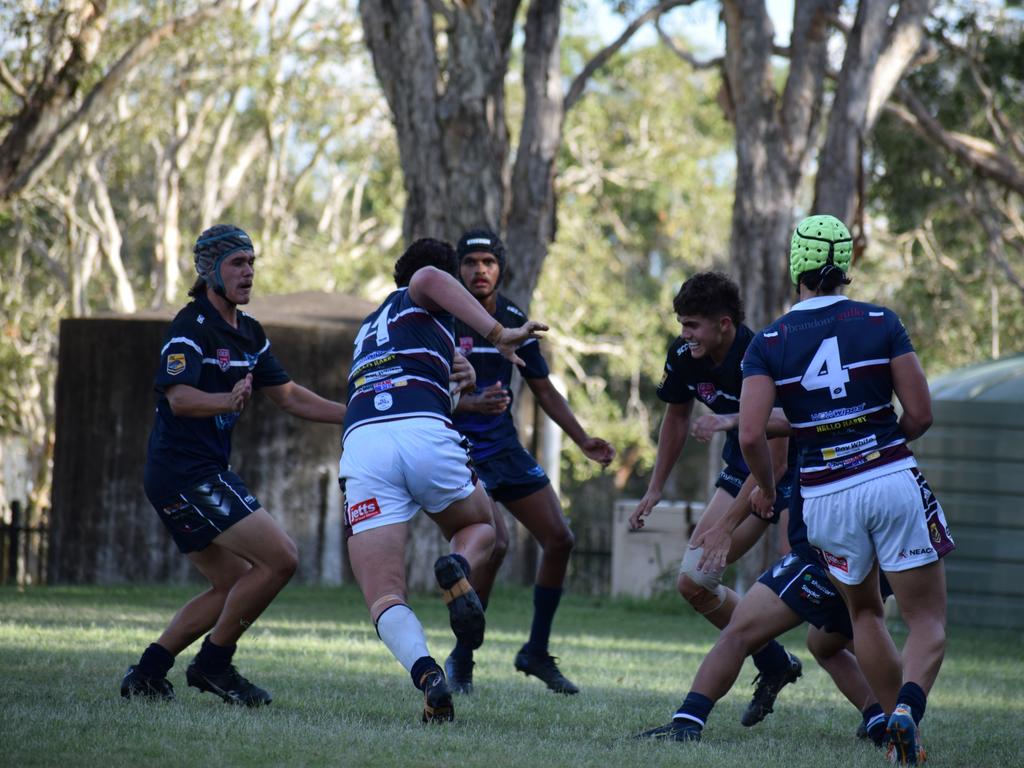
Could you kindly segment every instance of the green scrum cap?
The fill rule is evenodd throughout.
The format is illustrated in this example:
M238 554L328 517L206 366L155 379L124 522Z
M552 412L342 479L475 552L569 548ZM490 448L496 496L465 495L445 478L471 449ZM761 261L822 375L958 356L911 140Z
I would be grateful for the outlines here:
M790 260L790 270L792 282L798 284L800 275L807 271L818 269L827 265L832 265L845 273L851 264L852 256L852 237L847 227L836 217L829 215L815 215L803 219L796 228L791 239Z

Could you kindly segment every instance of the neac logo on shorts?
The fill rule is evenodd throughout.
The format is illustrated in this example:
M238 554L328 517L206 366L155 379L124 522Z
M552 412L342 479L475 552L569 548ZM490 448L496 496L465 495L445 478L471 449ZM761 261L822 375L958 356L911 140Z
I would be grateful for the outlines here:
M354 525L358 523L381 514L381 510L375 497L363 501L359 502L348 507L348 517L349 525Z
M847 558L838 556L824 550L820 550L826 562L829 566L848 574L848 563Z
M921 548L901 549L898 554L898 559L906 559L913 557L930 554L934 552L933 547L919 547Z
M174 376L178 375L184 371L186 367L186 362L184 354L171 354L167 356L166 367L167 374Z
M230 368L231 360L229 349L220 348L216 350L217 365L220 369L225 372Z

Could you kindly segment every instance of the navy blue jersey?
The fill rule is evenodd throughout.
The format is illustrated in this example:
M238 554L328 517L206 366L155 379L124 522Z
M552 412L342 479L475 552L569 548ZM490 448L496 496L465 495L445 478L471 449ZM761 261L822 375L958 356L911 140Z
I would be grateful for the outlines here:
M739 413L739 399L742 383L741 362L754 333L744 324L737 326L735 339L721 365L716 365L707 355L695 360L690 354L688 344L679 336L669 346L663 377L657 389L657 396L664 402L674 404L686 404L696 399L702 402L715 413L721 415L731 415ZM749 472L739 447L737 428L726 432L722 458L727 465Z
M471 457L476 461L482 461L503 451L520 445L512 417L511 400L508 408L500 414L490 414L459 412L455 414L455 426L471 441ZM461 352L470 362L476 373L476 393L500 381L507 387L511 379L513 364L498 351L492 344L466 324L456 320L455 327L456 343ZM518 368L524 378L546 378L550 372L536 339L530 339L517 349L517 354L526 363ZM520 326L527 322L527 316L514 304L499 293L494 318L504 326L511 328Z
M253 389L285 384L291 379L270 351L270 343L260 323L239 310L237 329L226 322L205 296L201 295L181 310L172 322L161 351L155 386L158 396L155 419L149 441L146 466L146 486L155 492L161 489L181 490L205 481L228 468L233 427L240 414L231 413L199 418L174 416L164 392L168 387L179 384L190 386L207 393L227 393L248 374L253 373Z
M391 293L380 307L365 319L355 339L352 365L348 380L348 406L344 423L344 437L356 427L364 424L422 417L439 418L450 424L451 406L449 382L454 351L453 317L445 312L433 313L415 303L405 287Z
M864 482L877 476L917 465L899 425L892 402L893 390L890 360L914 350L899 317L889 309L840 296L814 297L795 305L791 311L759 333L751 343L743 362L743 376L766 375L772 378L777 388L778 400L792 426L792 434L799 447L800 487L805 498L823 495Z

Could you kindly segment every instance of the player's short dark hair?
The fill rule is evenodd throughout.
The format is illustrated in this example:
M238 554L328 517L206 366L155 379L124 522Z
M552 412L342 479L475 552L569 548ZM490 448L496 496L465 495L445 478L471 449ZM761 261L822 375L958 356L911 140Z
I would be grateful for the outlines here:
M851 281L843 270L831 265L826 265L819 268L802 272L799 277L799 283L804 285L811 290L827 293L833 292L842 285L849 285Z
M710 271L695 274L684 282L673 301L673 308L678 315L694 315L713 319L727 314L737 326L743 322L745 315L738 285L723 273Z
M408 286L415 272L427 266L432 266L456 277L458 273L458 262L455 250L451 244L445 241L432 238L422 238L412 243L395 263L394 272L395 285L400 288Z

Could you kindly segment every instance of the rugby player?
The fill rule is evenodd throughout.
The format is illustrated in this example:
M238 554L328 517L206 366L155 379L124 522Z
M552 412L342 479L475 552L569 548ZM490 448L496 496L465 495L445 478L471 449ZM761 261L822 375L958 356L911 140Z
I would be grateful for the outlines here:
M543 469L520 443L511 414L512 395L509 386L514 365L478 330L460 321L456 322L456 343L476 370L477 390L462 397L455 414L455 425L469 438L474 466L491 500L502 503L526 527L542 549L533 594L534 611L528 640L515 655L514 669L542 680L552 692L576 694L579 688L562 674L549 650L549 639L574 541L557 497ZM515 325L527 322L525 314L497 290L506 267L505 247L499 237L488 229L473 229L461 235L457 248L461 280L487 313L500 324ZM590 436L577 420L563 397L549 380L549 370L536 340L530 339L517 350L522 361L517 368L539 404L588 457L606 467L616 455L613 447L601 438ZM474 586L485 605L507 549L509 537L502 513L494 506L496 541L492 557L472 574ZM472 692L473 649L460 641L445 662L452 689L464 693Z
M748 551L771 523L777 523L788 502L791 474L787 472L786 440L772 440L781 490L776 503L765 519L750 513L749 490L742 490L749 473L737 443L739 400L742 378L740 363L754 332L743 323L744 313L738 287L725 274L703 271L684 282L672 303L681 326L681 334L669 346L663 377L656 394L667 405L659 436L655 464L646 492L629 519L631 530L638 530L662 497L663 487L690 434L706 443L717 430L726 433L721 457L725 465L715 484L716 488L690 538L679 568L677 587L684 600L718 629L726 628L739 601L737 593L720 582L726 566ZM770 713L780 689L802 676L801 662L773 639L752 655L758 673L753 698L740 719L745 726L753 726ZM731 510L735 510L739 524L732 536L726 561L700 569L705 535ZM713 412L692 419L694 402L700 401ZM782 420L778 431L788 433L788 425Z
M807 646L818 662L830 675L838 688L861 713L862 719L857 732L880 746L885 730L885 717L851 650L853 631L845 604L830 581L816 553L808 543L799 494L795 493L789 510L788 537L791 550L764 572L736 606L731 619L700 666L691 688L669 724L640 733L638 737L680 741L699 741L713 707L732 687L746 657L783 633L805 622L809 624ZM697 568L714 567L725 562L731 533L746 517L742 508L734 507L709 529L704 556ZM749 477L743 486L746 493L753 489L753 478Z
M744 380L740 408L740 444L758 486L752 503L761 512L775 503L776 491L764 430L774 404L781 403L799 447L799 479L810 543L817 548L850 609L859 663L888 717L887 732L892 758L901 764L916 764L924 757L917 731L944 655L946 603L943 558L954 546L941 508L920 472L907 442L922 436L932 423L931 402L927 381L908 335L896 313L884 307L848 299L841 294L852 258L852 239L846 226L833 216L817 215L801 220L791 239L790 272L801 299L791 310L759 333L749 346L743 365ZM901 657L886 628L879 590L879 568L888 578L909 631ZM894 392L903 410L898 417L892 402Z
M456 280L457 260L451 244L428 238L415 241L396 262L394 276L397 289L365 320L356 337L350 376L339 476L346 496L346 521L352 532L347 541L350 561L379 636L424 695L423 722L441 722L454 719L451 692L442 669L430 655L423 629L406 600L405 554L408 523L422 507L451 543L451 552L435 562L435 576L449 609L451 626L459 643L474 649L483 642L484 610L467 578L485 566L494 545L491 503L471 468L465 439L452 424L449 384L456 352L453 315L473 329L502 357L521 365L516 349L547 327L531 320L506 329ZM465 384L473 384L472 369Z
M249 302L254 279L255 254L250 237L236 226L219 224L203 231L193 248L197 278L189 293L193 300L174 318L165 340L156 377L157 406L145 464L145 493L178 546L211 586L181 608L158 639L145 650L137 664L129 667L121 683L121 696L174 700L173 686L166 677L177 655L208 631L201 648L185 672L188 684L232 704L255 706L271 703L271 695L239 674L232 663L237 642L289 580L297 567L297 546L229 467L232 429L256 390L261 389L282 410L307 420L341 424L346 406L323 398L292 381L270 350L270 343L259 322L238 309Z

